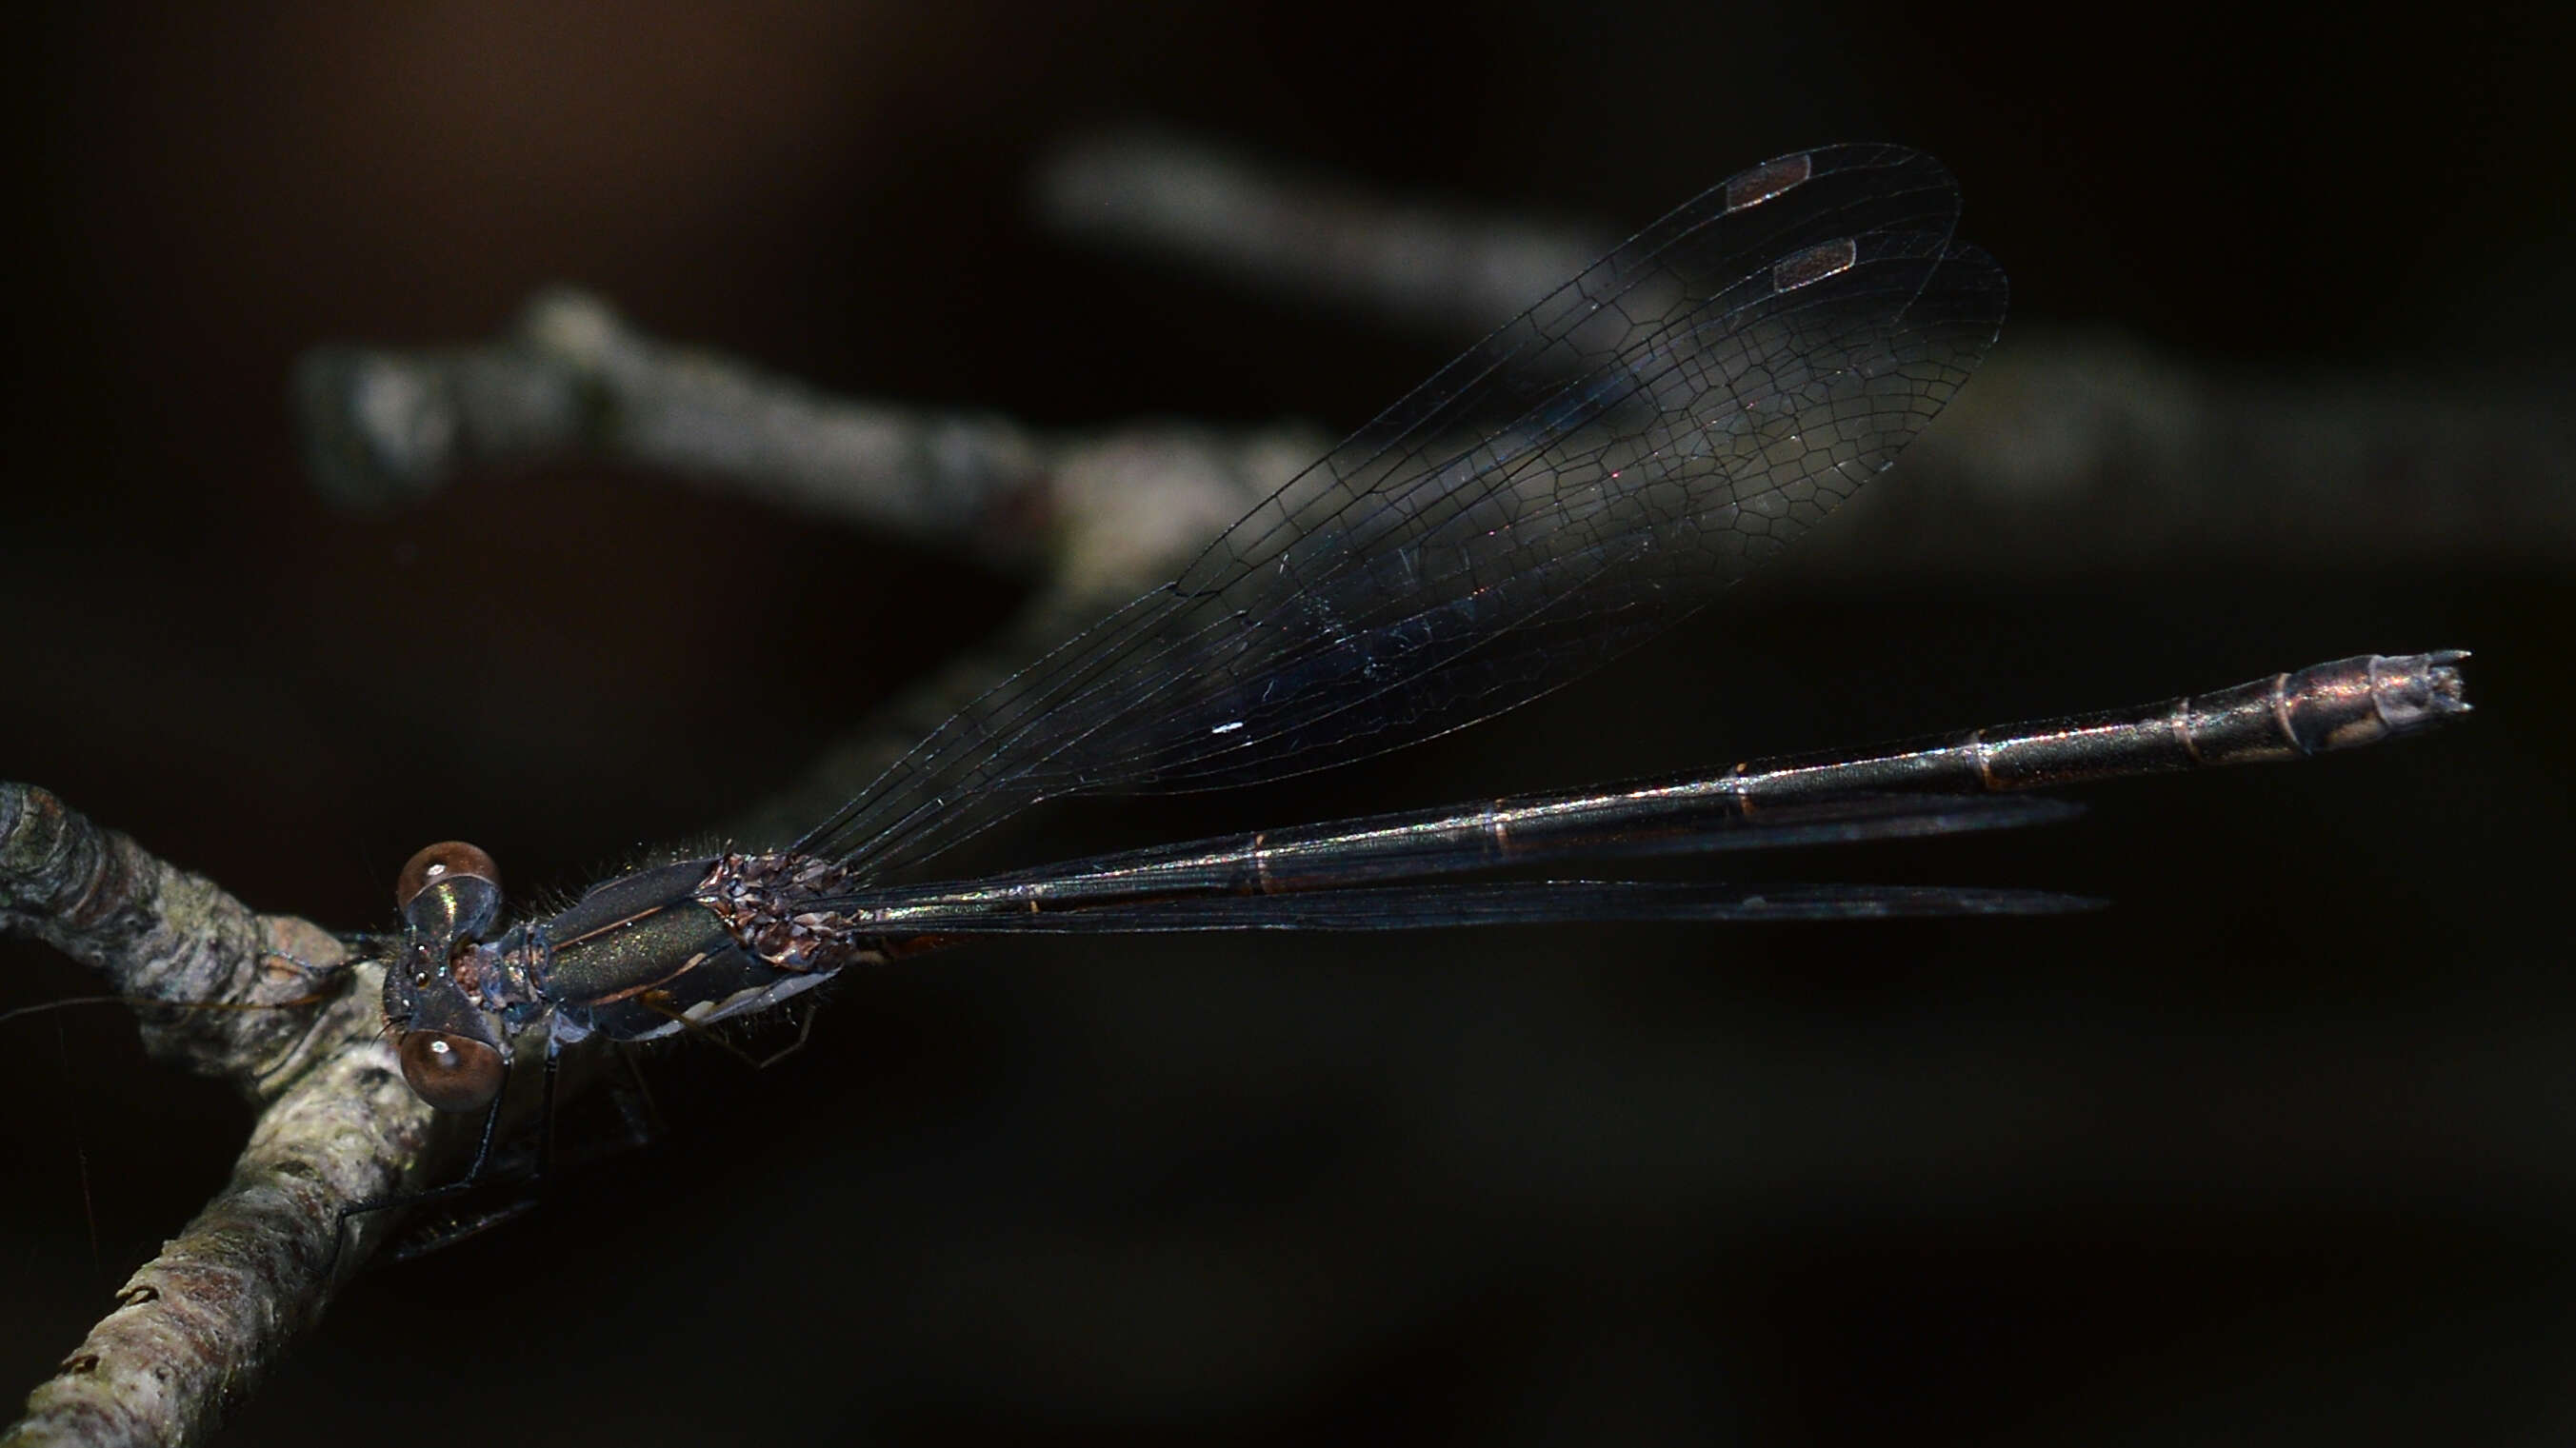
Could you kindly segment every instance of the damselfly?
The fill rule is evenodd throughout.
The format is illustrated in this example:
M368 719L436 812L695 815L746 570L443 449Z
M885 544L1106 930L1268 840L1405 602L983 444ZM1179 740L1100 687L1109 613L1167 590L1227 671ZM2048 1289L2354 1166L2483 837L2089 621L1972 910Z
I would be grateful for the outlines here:
M1946 887L1733 885L1610 879L1453 880L1499 866L1914 836L2042 822L2071 808L2006 792L2115 775L2314 754L2408 733L2464 711L2455 653L2348 659L2164 704L1864 751L1743 764L1689 776L1201 840L965 879L934 878L944 853L1005 818L1048 799L1123 791L1200 790L1283 778L1397 748L1512 708L1578 676L1703 606L1880 472L1967 380L1998 334L2007 288L1995 261L1955 239L1959 191L1932 158L1890 146L1836 146L1783 157L1739 174L1656 222L1439 372L1230 527L1175 580L1114 612L942 724L863 792L789 845L684 859L597 884L564 911L509 923L491 857L453 841L420 852L397 884L406 930L387 972L383 1010L409 1083L433 1107L486 1114L471 1180L485 1168L517 1038L537 1030L550 1082L561 1049L588 1036L643 1040L768 1009L851 968L977 936L1024 933L1386 929L1559 921L1824 919L2043 912L2084 903L2043 892Z

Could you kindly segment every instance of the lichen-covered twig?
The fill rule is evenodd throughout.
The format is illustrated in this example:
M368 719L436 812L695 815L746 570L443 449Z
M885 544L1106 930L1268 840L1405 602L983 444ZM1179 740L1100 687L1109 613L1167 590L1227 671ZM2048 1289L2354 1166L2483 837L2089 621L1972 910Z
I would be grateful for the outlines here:
M347 956L341 941L299 920L259 916L215 885L161 861L121 834L101 829L41 788L0 782L0 931L40 939L102 974L113 992L142 1004L147 1042L155 1055L203 1074L223 1076L254 1095L283 1068L310 1021L275 1008L321 991ZM154 1001L224 1004L234 1009L154 1009Z
M370 969L353 969L348 944L301 919L257 915L214 885L152 856L127 837L99 828L41 788L0 782L0 930L45 940L100 972L117 993L135 1001L154 1055L234 1083L264 1110L228 1184L157 1256L126 1280L113 1310L29 1397L26 1416L0 1440L14 1448L56 1444L165 1444L200 1440L328 1303L340 1209L389 1194L424 1161L431 1115L403 1085L381 1036ZM341 1264L360 1262L380 1224L358 1218Z

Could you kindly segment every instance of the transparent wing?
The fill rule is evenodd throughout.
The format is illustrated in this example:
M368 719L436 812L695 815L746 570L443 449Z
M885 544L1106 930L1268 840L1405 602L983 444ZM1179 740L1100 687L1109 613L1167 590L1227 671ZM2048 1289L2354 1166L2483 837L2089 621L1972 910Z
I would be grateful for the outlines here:
M1030 803L1075 793L1213 788L1287 776L1396 748L1514 707L1593 668L1688 614L1801 533L1888 463L1963 383L1993 341L2006 303L2005 279L1989 257L1954 243L1956 184L1932 158L1890 146L1843 146L1801 153L1744 172L1665 217L1452 363L1237 522L1176 580L1122 608L954 716L796 846L849 861L873 879L920 862Z
M921 921L923 933L941 935L1034 934L1137 934L1214 931L1368 931L1620 921L1796 921L2058 913L2095 908L2101 903L2087 898L2032 890L1866 885L1763 885L1577 880L1363 887L1298 895L1192 898L1038 914L969 916L953 922Z
M1750 815L1722 793L1648 786L1591 796L1530 797L1536 808L1516 809L1517 800L1372 816L1093 855L970 880L875 885L800 898L796 909L866 918L887 934L930 933L969 917L1122 907L1190 897L1319 892L1570 861L1777 850L1905 839L2056 823L2082 813L2076 804L2039 797L1870 794L1762 805Z

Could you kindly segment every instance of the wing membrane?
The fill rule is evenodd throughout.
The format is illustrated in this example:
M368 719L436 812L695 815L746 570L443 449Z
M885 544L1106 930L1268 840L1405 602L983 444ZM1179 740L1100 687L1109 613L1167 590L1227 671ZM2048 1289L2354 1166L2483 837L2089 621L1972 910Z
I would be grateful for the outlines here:
M797 846L847 859L872 879L918 863L1033 802L1076 793L1233 786L1340 764L1492 716L1580 675L1691 612L1811 525L1892 459L1964 381L1991 343L2005 306L2005 282L1990 258L1951 242L1959 196L1946 171L1919 153L1872 145L1805 152L1746 172L1665 217L1442 370L1235 524L1171 584L1139 598L959 712Z
M906 917L904 929L927 935L1044 934L1135 934L1261 930L1358 932L1500 925L1659 921L1811 921L2061 913L2098 907L2099 901L2045 891L1872 885L1760 885L1625 881L1562 880L1365 887L1301 895L1194 898L1038 914L974 915L951 921Z
M892 929L909 928L919 916L951 921L978 914L1011 915L1154 903L1184 897L1315 892L1563 862L1840 845L2055 823L2078 815L2080 806L2037 797L1862 794L1821 801L1767 804L1746 815L1730 797L1693 780L1619 788L1591 796L1534 797L1371 816L1095 855L970 880L877 886L813 898L799 908L872 918Z

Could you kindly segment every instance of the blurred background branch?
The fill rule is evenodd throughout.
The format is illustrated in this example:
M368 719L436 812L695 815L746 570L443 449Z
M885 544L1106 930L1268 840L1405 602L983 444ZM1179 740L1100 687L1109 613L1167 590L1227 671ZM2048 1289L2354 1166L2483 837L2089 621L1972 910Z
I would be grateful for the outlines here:
M2354 567L2485 565L2560 568L2576 561L2576 418L2563 403L2576 377L2550 367L2458 375L2416 367L2378 372L2201 366L2114 333L2012 323L1973 387L1907 457L1902 484L1866 495L1869 521L1818 560L1829 574L2052 577L2179 558ZM1462 344L1517 313L1616 243L1621 232L1449 210L1311 174L1294 175L1222 147L1157 133L1113 132L1061 150L1041 171L1033 192L1045 223L1071 238L1198 267L1238 283Z
M2576 561L2576 420L2562 404L2570 378L2534 373L2458 376L2201 369L2130 340L2038 326L2013 326L1973 388L1908 457L1902 485L1866 493L1859 524L1817 563L1818 576L2056 578L2182 559L2300 568L2562 567ZM367 508L427 494L460 470L571 461L633 465L1018 568L1058 529L1124 530L1160 518L1170 535L1141 543L1159 557L1184 554L1319 451L1326 434L1303 429L1224 436L1201 429L1127 429L1106 438L1044 438L1001 417L929 413L882 401L832 398L739 361L644 336L599 300L562 290L533 299L514 331L486 346L419 352L319 348L297 368L298 412L316 483L336 501ZM1061 151L1041 170L1033 193L1049 226L1100 246L1168 256L1245 284L1419 329L1460 345L1526 307L1613 244L1616 234L1456 213L1310 177L1292 178L1218 147L1121 132ZM1177 489L1162 505L1125 511L1082 491L1106 473L1110 491ZM1103 543L1078 537L1065 548L1078 557Z

